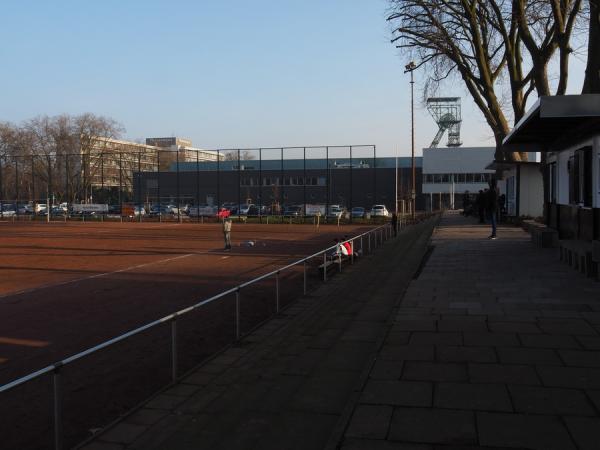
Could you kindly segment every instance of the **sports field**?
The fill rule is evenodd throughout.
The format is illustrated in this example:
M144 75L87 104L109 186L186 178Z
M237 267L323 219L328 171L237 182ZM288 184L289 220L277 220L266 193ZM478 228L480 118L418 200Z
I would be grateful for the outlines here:
M331 245L334 237L352 236L367 230L365 226L325 226L274 224L267 225L234 223L232 232L233 250L224 252L220 224L100 223L0 223L0 385L21 376L270 271ZM63 369L65 389L64 401L66 436L70 444L85 436L81 431L105 425L109 419L130 408L170 380L170 328L165 325L94 355ZM52 428L49 420L51 379L45 378L20 387L8 393L0 404L0 414L8 432L4 442L20 443L20 448L35 448ZM178 328L181 373L232 341L234 334L234 296L210 305L181 319ZM242 331L248 331L273 313L275 308L274 280L266 280L241 292ZM302 294L302 273L300 268L282 274L280 282L281 305L285 305ZM309 283L317 283L316 261L309 269Z

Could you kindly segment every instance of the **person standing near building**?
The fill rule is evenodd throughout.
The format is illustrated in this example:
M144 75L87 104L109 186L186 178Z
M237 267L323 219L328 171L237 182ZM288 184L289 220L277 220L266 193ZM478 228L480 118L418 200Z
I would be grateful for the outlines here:
M483 190L479 190L479 192L476 199L476 203L478 211L479 219L479 223L481 224L485 223L484 217L485 213L485 205L486 201L485 198L485 194Z
M230 250L231 248L231 234L232 222L230 218L225 218L223 222L223 230L225 246L225 250Z
M497 221L498 199L498 192L495 178L492 178L489 183L489 188L486 195L486 206L487 212L491 222L492 232L488 239L496 239L497 237L496 230L497 232Z

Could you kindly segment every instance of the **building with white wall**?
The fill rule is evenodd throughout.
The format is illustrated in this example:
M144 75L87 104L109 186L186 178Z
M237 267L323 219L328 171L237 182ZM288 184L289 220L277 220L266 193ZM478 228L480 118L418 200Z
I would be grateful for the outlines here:
M589 242L594 240L600 247L600 94L584 94L586 95L545 96L540 98L504 140L503 149L507 151L536 151L545 152L546 156L545 171L547 180L545 186L545 222L550 226L557 229L561 239L576 239Z
M440 206L453 209L462 205L462 195L468 191L471 195L487 188L489 180L495 174L495 170L486 168L494 159L495 147L451 147L447 148L423 148L423 183L422 188L427 204L427 209L436 209Z

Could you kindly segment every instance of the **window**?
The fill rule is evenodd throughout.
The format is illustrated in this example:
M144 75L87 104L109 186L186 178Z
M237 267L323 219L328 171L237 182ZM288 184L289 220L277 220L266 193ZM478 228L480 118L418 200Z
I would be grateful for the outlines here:
M569 158L568 166L569 180L569 203L576 204L587 207L591 207L593 200L593 191L592 170L593 160L592 147L588 146L581 149L576 150L573 155Z
M462 173L464 174L457 174L457 182L460 183L465 183L466 181L466 174Z
M556 203L556 193L557 189L556 182L556 162L549 164L549 172L548 176L549 180L549 201L552 203Z

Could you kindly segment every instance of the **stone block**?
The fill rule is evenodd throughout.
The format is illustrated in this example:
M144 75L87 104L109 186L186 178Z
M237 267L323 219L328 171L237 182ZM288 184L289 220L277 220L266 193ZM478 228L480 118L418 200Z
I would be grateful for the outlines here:
M393 332L402 331L436 331L436 320L427 319L425 320L408 320L398 320L393 324L391 329Z
M567 366L586 367L600 367L600 351L591 351L569 350L559 350L559 354Z
M384 439L386 438L394 407L381 405L358 405L355 410L346 431L346 436L351 437L374 439Z
M147 430L148 426L122 422L117 424L112 428L102 434L101 439L104 441L116 443L127 444L131 443L136 440L139 436Z
M595 415L594 409L582 391L571 389L511 385L509 388L515 409L518 412L529 414L556 415L573 415L584 416Z
M434 361L434 345L417 345L413 344L405 345L389 345L385 344L379 354L380 359L398 360Z
M506 388L504 385L483 384L455 383L437 383L434 396L434 407L453 409L482 410L487 411L499 411L512 412L511 401Z
M566 417L565 421L569 430L580 450L597 450L600 446L600 418L574 417Z
M441 345L436 347L436 351L437 359L442 362L477 362L486 363L497 362L496 354L492 347L477 347L455 346L443 346Z
M393 414L388 438L392 440L419 443L446 444L477 444L477 439L474 416L472 412L441 409L417 408L396 408Z
M427 382L388 380L369 380L364 389L359 402L369 404L379 404L397 406L418 406L427 407L432 405L432 384Z
M461 333L455 332L413 332L409 342L412 345L462 345L463 341Z
M538 324L544 333L556 335L583 335L598 336L597 332L584 320L570 319L544 319L539 320Z
M469 380L474 383L518 384L533 385L539 385L540 382L533 366L516 365L488 364L468 363Z
M558 417L549 416L540 416L517 414L512 414L477 412L477 421L480 445L490 446L533 449L538 450L576 450L567 430Z
M528 322L493 322L489 324L489 327L492 332L503 333L518 333L533 334L537 334L542 333L538 326L534 323Z
M549 348L559 349L560 348L567 348L576 349L581 348L577 341L572 336L564 335L547 335L543 334L541 335L521 334L520 337L524 347Z
M449 363L422 362L414 361L406 361L405 364L402 378L407 380L426 381L467 381L467 370L465 364Z
M443 320L438 321L438 330L444 332L452 331L456 331L463 332L461 331L478 332L487 332L488 330L487 325L485 321L477 320L471 320L459 318L446 318Z
M340 448L342 450L434 450L433 446L426 444L420 444L404 443L381 440L365 439L349 438L345 438Z
M600 389L600 369L596 368L558 367L560 366L538 366L538 372L545 386L570 388L579 389Z
M374 379L397 380L401 378L404 361L400 360L388 360L379 359L375 363L369 375L370 379Z
M469 346L519 346L520 344L517 338L517 335L513 333L503 333L483 332L479 333L467 332L464 335L464 345Z
M562 362L555 350L551 349L520 347L499 347L497 349L501 363L512 364L546 364L550 365L554 364L558 365L562 365Z

